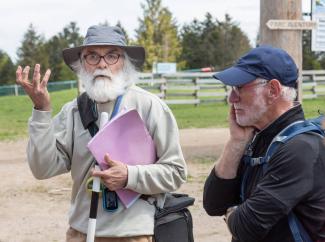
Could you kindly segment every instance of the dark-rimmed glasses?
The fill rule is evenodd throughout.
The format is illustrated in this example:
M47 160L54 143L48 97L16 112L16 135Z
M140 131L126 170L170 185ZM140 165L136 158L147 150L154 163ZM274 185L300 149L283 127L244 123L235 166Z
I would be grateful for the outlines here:
M83 57L88 64L91 65L95 65L99 64L102 58L103 58L105 62L109 65L113 65L117 63L119 59L122 55L121 54L113 53L108 53L104 55L103 56L96 53L90 53L83 56Z

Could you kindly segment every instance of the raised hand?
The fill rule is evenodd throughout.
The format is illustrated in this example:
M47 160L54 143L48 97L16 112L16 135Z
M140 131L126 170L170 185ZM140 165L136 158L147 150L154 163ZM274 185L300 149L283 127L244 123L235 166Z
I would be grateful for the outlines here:
M23 70L21 66L18 66L16 73L16 83L22 87L32 100L35 109L43 111L50 111L51 109L50 96L47 89L47 85L51 72L48 68L43 77L42 81L41 82L40 65L36 64L34 69L33 78L31 82L28 79L30 68L29 66L26 66Z

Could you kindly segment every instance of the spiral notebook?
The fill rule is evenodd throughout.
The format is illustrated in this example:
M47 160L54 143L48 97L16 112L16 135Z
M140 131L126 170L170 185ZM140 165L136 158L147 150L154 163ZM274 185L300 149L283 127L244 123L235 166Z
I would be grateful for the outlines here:
M104 155L108 153L111 159L119 161L129 165L144 165L151 164L156 162L156 152L154 143L143 121L137 111L133 109L120 114L119 114L110 121L90 140L87 146L97 161L102 170L109 169L104 159ZM117 194L120 200L127 209L142 195L134 191L127 189L121 189L116 191Z

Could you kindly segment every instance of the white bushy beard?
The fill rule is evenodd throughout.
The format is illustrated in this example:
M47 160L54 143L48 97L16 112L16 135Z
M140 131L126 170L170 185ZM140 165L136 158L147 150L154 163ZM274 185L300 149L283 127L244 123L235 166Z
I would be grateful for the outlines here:
M115 100L118 96L124 94L127 88L127 87L131 85L131 81L128 81L129 78L125 71L122 70L118 73L114 75L112 73L109 69L97 69L92 73L88 72L82 67L78 75L85 89L85 90L89 97L99 103L107 102L111 100Z

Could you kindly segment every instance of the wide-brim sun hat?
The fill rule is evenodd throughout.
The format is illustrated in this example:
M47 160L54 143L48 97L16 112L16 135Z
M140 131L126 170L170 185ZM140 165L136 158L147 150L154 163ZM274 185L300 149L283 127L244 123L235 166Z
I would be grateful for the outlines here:
M145 49L141 46L130 46L126 44L125 36L123 32L119 27L115 26L107 26L95 25L97 26L92 26L88 28L87 33L84 40L82 45L77 47L69 48L64 49L62 53L64 61L71 69L73 69L72 64L80 59L80 55L83 48L93 46L114 46L122 48L127 54L130 58L133 64L138 68L142 66L145 60Z

